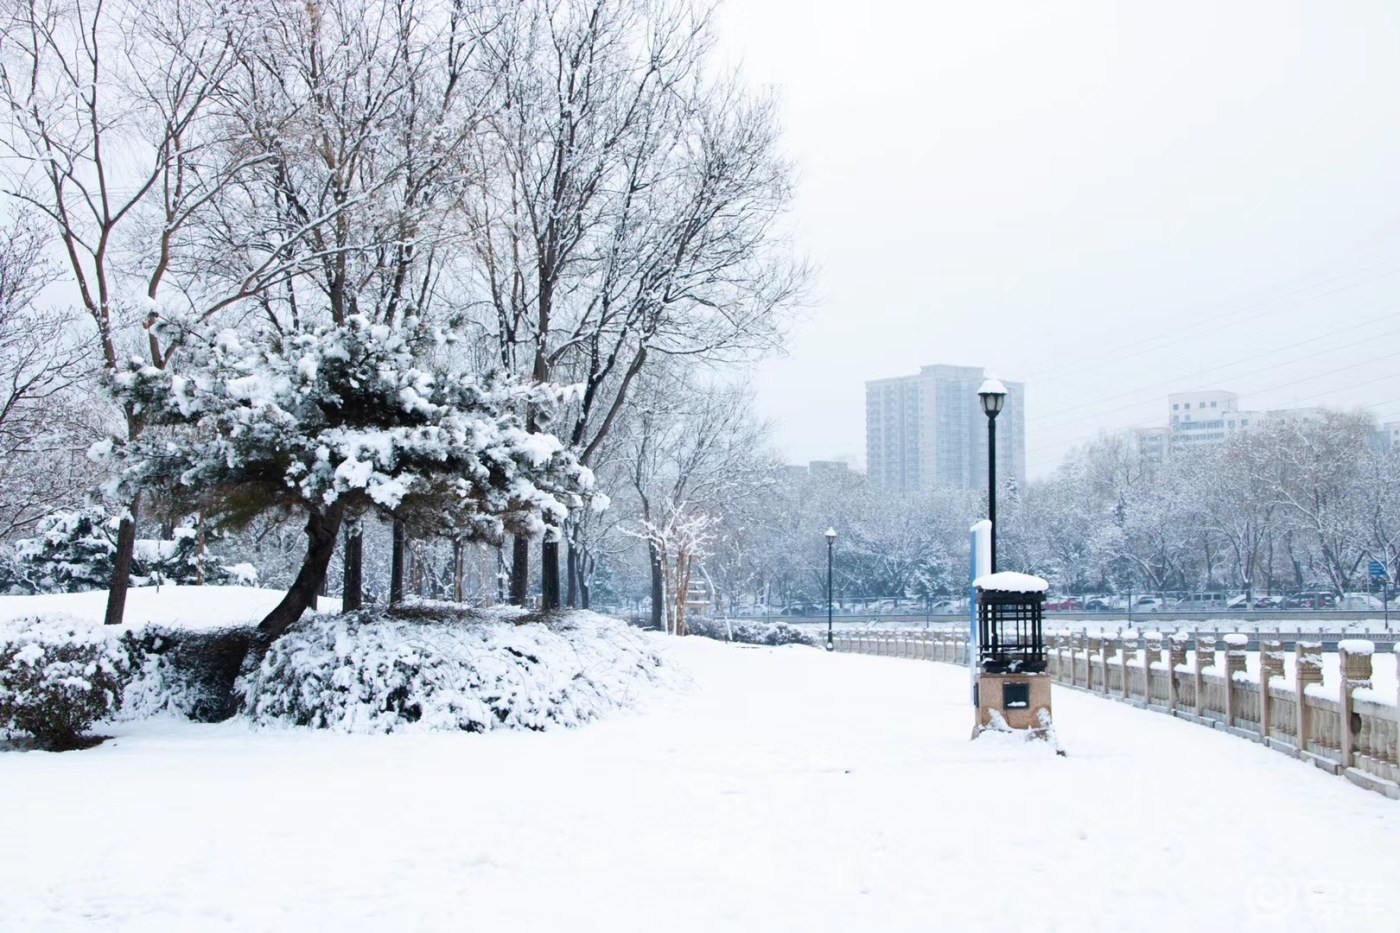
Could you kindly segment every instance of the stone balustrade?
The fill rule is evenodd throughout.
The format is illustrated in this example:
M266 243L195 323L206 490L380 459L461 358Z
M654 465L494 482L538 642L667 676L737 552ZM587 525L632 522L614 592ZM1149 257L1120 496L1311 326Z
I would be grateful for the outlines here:
M1129 702L1257 741L1392 797L1400 798L1400 696L1380 697L1372 687L1374 646L1364 640L1343 641L1339 647L1339 683L1325 683L1321 642L1295 642L1293 680L1285 678L1285 653L1279 641L1261 641L1258 678L1249 674L1247 643L1243 636L1175 633L1165 638L1157 634L1079 632L1047 636L1047 671L1058 684ZM950 630L837 632L834 646L841 651L928 660L967 666L969 655L969 633ZM1224 666L1216 665L1218 646L1224 648ZM1400 652L1393 654L1400 682Z

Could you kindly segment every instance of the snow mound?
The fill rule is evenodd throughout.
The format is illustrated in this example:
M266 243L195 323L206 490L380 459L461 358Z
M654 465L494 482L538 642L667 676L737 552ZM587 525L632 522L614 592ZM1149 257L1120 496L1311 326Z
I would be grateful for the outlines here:
M1375 651L1375 645L1373 641L1365 639L1343 639L1338 644L1338 649L1352 655L1373 655Z
M257 670L239 680L246 715L258 725L302 725L350 733L385 733L406 730L455 730L478 732L501 728L535 730L578 725L618 711L637 707L657 687L678 682L642 634L619 621L588 612L561 613L537 622L518 624L506 613L470 613L446 604L426 607L419 618L402 618L370 612L308 618L274 643Z

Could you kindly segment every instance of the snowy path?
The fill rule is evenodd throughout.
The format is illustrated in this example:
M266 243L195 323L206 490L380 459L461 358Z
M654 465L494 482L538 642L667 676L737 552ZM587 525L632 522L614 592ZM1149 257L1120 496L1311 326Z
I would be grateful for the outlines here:
M1057 759L1043 747L969 738L966 672L943 665L800 649L745 649L687 638L664 647L693 673L695 690L658 701L648 714L558 733L357 737L158 722L120 726L115 740L95 750L60 755L0 753L0 930L827 930L1262 930L1393 929L1400 810L1394 802L1237 738L1066 690L1055 692L1058 727L1071 756Z

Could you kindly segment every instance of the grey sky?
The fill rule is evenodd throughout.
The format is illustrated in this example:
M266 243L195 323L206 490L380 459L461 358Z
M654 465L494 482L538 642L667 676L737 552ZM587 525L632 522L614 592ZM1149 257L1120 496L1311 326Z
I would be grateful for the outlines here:
M1237 391L1247 408L1366 405L1383 419L1400 420L1400 4L1383 0L1104 2L893 0L730 0L720 13L724 48L754 82L776 85L783 99L786 147L801 176L794 217L798 241L820 268L815 306L792 340L789 357L764 364L758 377L761 408L778 422L777 443L792 462L846 455L864 460L864 380L913 373L924 363L980 365L1027 384L1027 458L1031 477L1047 474L1069 448L1105 429L1163 423L1166 393L1211 387Z

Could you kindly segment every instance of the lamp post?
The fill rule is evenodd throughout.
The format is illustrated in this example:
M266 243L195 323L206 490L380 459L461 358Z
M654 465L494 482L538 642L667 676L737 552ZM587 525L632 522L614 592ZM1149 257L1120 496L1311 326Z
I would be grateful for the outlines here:
M833 563L833 552L834 544L837 534L833 527L829 527L825 534L828 545L828 564L827 585L828 607L828 632L825 650L834 651L833 630L833 601L832 597Z
M997 554L996 545L997 531L995 495L996 475L995 419L1002 410L1007 392L1005 386L996 378L987 378L979 389L978 394L982 409L988 420L988 518L991 522L990 543L990 572L995 573L997 569Z

